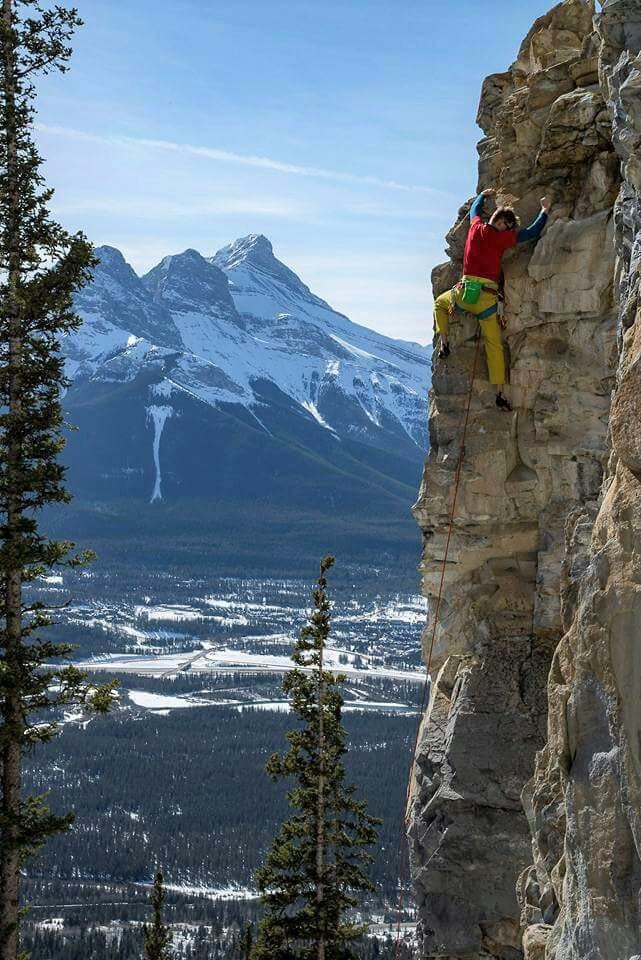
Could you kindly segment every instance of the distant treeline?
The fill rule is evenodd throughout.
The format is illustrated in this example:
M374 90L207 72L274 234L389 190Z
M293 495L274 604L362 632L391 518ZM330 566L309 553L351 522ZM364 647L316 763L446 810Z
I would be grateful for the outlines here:
M72 927L61 930L29 928L25 936L25 946L30 950L30 960L140 960L142 953L142 927L126 927L109 931ZM240 928L227 929L203 925L189 930L182 927L175 930L176 944L181 960L243 960L242 940ZM397 958L394 935L384 939L368 938L357 944L355 949L362 960L410 960L411 953L403 943Z
M268 755L282 748L293 719L287 714L220 707L173 710L167 717L119 709L113 716L92 719L87 729L68 723L59 739L28 758L28 789L38 793L49 790L53 809L75 808L78 817L70 833L54 838L28 867L29 882L40 887L36 903L71 903L63 889L78 883L134 883L148 881L156 864L162 865L168 885L179 883L212 887L253 886L253 875L287 809L285 788L272 784L263 772ZM344 717L349 736L348 775L368 801L371 813L383 819L372 875L381 901L394 899L397 880L397 844L410 749L416 722L414 717L356 713ZM120 906L113 916L123 916Z

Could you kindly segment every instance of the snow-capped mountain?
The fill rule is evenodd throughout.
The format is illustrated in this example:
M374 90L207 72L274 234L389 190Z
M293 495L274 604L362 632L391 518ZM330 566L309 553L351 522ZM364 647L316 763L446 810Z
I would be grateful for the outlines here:
M426 438L425 411L428 352L419 345L395 341L353 323L311 292L294 273L276 259L268 239L253 235L237 241L207 260L194 250L167 257L140 280L114 248L99 248L100 263L93 283L78 296L77 307L86 324L68 340L71 376L88 374L96 381L135 377L141 368L179 350L171 376L162 377L164 397L182 389L210 405L241 404L256 414L264 400L257 385L266 380L298 404L301 412L337 435L367 436L376 443L376 431L404 431L422 449Z
M206 258L193 249L165 258L141 279L114 248L101 247L93 282L78 295L75 306L85 322L64 344L71 385L66 397L69 419L80 427L69 441L70 485L81 500L172 504L197 499L206 515L212 504L262 502L301 509L311 498L354 515L390 499L408 509L426 446L426 404L429 370L429 350L416 344L394 340L351 322L318 297L276 257L268 239L253 234Z
M82 328L67 339L65 349L68 358L67 373L75 377L93 373L102 359L123 348L130 337L145 338L162 346L182 348L180 336L168 312L154 304L135 272L118 250L102 246L99 250L100 262L95 271L93 282L81 290L76 299L76 307L84 322Z
M250 235L221 250L212 260L228 277L235 306L246 323L246 330L255 342L255 375L268 377L328 429L355 434L371 433L371 426L391 430L400 425L422 449L426 441L425 407L428 361L427 350L414 344L393 340L353 323L312 293L292 271L275 258L270 242L264 236Z

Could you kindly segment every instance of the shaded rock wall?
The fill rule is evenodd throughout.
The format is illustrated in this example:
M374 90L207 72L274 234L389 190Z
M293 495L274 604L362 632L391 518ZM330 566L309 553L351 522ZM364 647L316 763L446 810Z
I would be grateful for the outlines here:
M523 245L505 257L512 415L496 411L483 360L473 390L471 415L432 665L435 688L421 732L412 801L410 847L423 957L517 960L525 945L529 960L604 957L631 960L633 947L586 947L605 902L620 885L639 943L638 856L630 854L640 827L632 813L641 788L637 728L625 726L617 677L626 679L631 713L638 673L633 646L638 634L641 577L637 575L639 519L641 335L635 334L640 246L637 146L641 129L639 50L641 7L639 0L609 0L596 20L593 2L565 0L534 24L511 68L484 81L478 119L485 135L479 145L479 188L498 186L500 200L511 200L526 223L536 214L543 193L554 194L554 215L538 245ZM474 348L475 320L459 315L451 330L452 357L435 362L430 410L431 447L415 512L424 536L423 587L435 610ZM469 202L447 236L449 261L433 271L435 295L448 288L460 274ZM590 850L584 834L610 821L609 847L598 839ZM616 642L616 656L605 652L615 630L629 642ZM549 730L546 683L552 657ZM425 630L426 656L433 637L433 622ZM616 878L611 865L626 850ZM594 631L602 638L594 664ZM573 772L584 737L584 754Z

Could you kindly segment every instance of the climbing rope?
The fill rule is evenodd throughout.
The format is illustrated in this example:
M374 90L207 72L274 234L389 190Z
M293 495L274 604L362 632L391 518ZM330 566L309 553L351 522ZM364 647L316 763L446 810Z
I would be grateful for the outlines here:
M447 564L465 453L465 444L469 422L474 382L477 368L481 338L481 332L478 328L475 339L476 343L465 412L460 424L461 439L457 464L455 472L453 493L449 517L448 530L442 564L440 581L433 621L433 626L426 664L426 672L408 776L404 810L401 824L398 855L399 865L399 891L397 911L397 924L395 950L395 960L399 960L401 939L401 920L404 904L405 875L407 864L408 845L407 840L407 827L408 811L421 727L426 709L429 704L428 689L431 697L431 680L430 675L433 652L438 625Z

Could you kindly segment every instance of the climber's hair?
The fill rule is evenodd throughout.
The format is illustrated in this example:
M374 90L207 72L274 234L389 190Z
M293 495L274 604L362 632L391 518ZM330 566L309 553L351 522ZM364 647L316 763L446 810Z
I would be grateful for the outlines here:
M511 207L499 207L492 216L490 221L491 223L496 222L496 220L502 219L506 223L509 230L513 230L518 229L519 221L514 211Z

